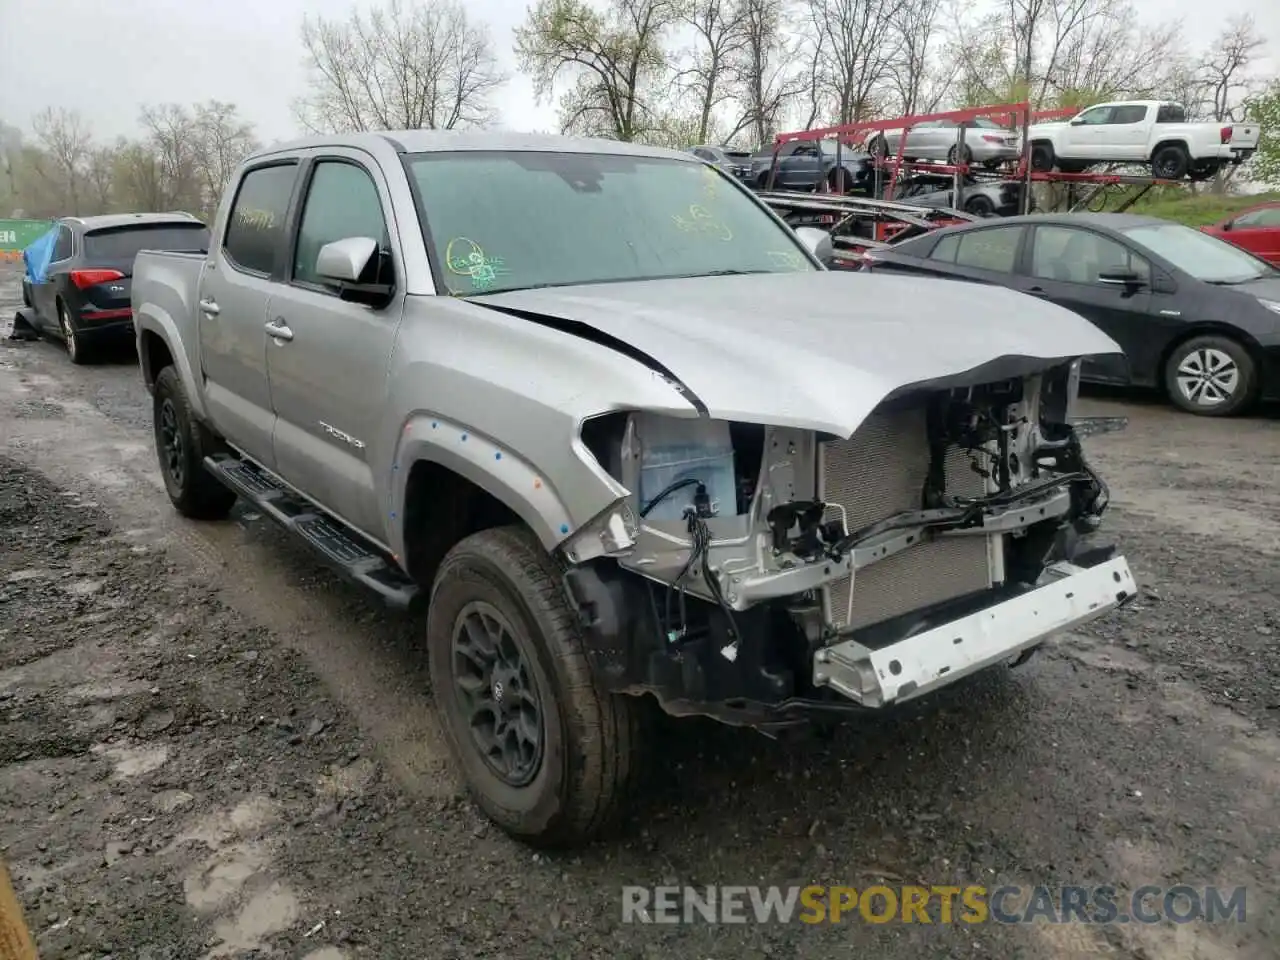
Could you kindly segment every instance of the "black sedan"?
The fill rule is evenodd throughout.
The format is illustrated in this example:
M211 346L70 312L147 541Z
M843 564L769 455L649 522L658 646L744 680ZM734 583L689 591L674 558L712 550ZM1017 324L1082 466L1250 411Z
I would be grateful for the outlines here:
M142 248L207 252L209 232L204 223L188 214L127 214L62 218L54 224L57 232L49 262L44 265L41 277L24 279L23 299L34 311L33 321L39 332L64 340L72 363L82 364L92 362L101 343L110 338L129 339L133 333L130 299L132 267L135 256Z
M1082 363L1082 380L1163 388L1178 407L1199 415L1227 415L1243 411L1257 399L1280 399L1280 270L1242 250L1192 228L1160 219L1124 214L1026 215L944 228L866 255L863 270L915 273L1001 285L1060 304L1084 316L1117 341L1125 356L1098 356Z

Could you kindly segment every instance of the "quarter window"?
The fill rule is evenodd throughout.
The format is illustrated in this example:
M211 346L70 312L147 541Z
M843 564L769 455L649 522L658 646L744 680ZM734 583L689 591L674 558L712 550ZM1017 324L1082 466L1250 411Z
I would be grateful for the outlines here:
M386 252L389 247L389 237L377 188L368 172L357 164L339 161L322 161L316 164L307 195L297 239L293 268L293 278L298 281L323 285L327 282L317 274L315 268L320 249L328 243L352 237L367 237L376 241L380 250Z
M274 268L276 253L279 248L297 168L295 162L252 169L244 176L232 206L223 241L224 251L238 268L270 276Z
M70 229L64 225L60 225L54 248L51 257L51 262L58 262L70 259L73 253L73 238Z
M1042 279L1085 284L1097 283L1099 274L1115 270L1135 272L1143 281L1150 281L1150 267L1148 261L1134 254L1125 246L1111 239L1092 232L1068 227L1039 226L1035 235L1031 271L1033 276Z

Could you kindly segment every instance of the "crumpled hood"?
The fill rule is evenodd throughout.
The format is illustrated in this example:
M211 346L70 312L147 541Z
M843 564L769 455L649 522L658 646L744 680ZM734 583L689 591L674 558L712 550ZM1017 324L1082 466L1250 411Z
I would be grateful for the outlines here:
M996 286L939 279L829 271L583 285L499 293L471 298L475 305L569 321L589 326L646 354L674 374L714 418L811 429L848 437L882 400L917 386L963 386L1026 374L1080 356L1122 352L1114 341L1076 313L1033 297Z

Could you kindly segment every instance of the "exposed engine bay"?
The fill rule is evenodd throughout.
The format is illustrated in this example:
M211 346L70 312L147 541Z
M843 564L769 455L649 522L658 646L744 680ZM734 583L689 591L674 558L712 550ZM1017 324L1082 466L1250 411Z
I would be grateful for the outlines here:
M1031 376L954 389L906 392L883 401L848 439L771 426L656 417L643 413L613 414L590 421L582 436L600 461L632 494L624 528L591 532L605 543L604 554L571 567L567 579L593 639L601 675L618 690L654 692L670 712L697 712L764 726L796 714L848 707L849 700L873 706L877 697L815 667L855 650L860 657L1032 590L1060 565L1082 560L1078 538L1096 529L1109 500L1106 486L1086 461L1069 417L1075 394L1074 365L1065 363ZM1106 560L1107 549L1083 564ZM823 681L845 695L834 699Z

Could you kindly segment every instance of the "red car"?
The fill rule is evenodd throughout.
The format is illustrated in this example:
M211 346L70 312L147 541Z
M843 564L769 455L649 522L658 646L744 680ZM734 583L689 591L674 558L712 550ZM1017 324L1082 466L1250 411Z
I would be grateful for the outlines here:
M1202 227L1203 231L1239 247L1275 265L1280 266L1280 202L1270 202L1249 209L1212 226Z

